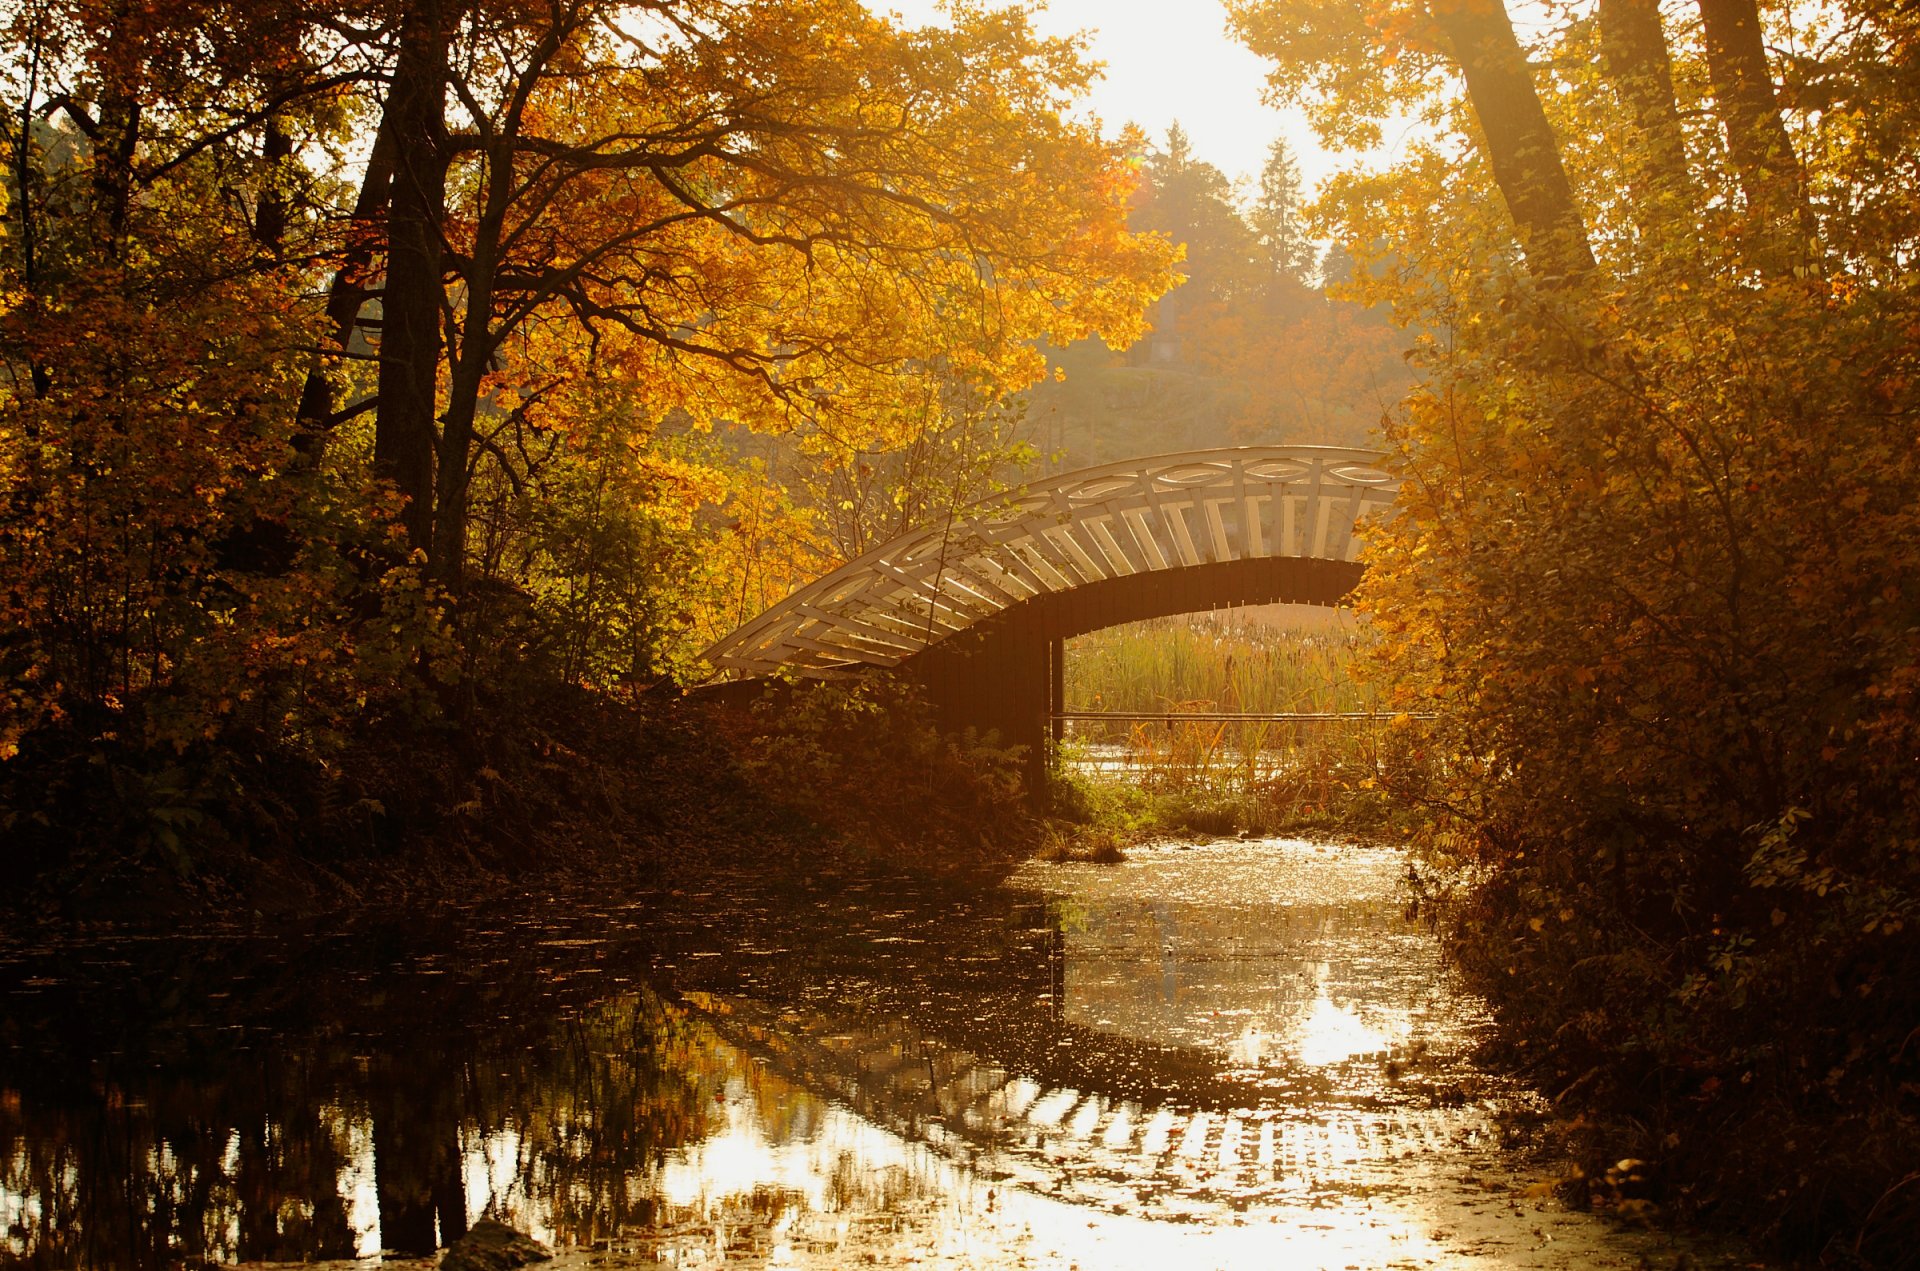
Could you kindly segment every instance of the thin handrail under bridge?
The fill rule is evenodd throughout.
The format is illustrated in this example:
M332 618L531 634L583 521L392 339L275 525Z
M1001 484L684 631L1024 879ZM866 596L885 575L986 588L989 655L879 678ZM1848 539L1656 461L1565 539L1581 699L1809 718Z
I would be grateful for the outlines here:
M1373 711L1328 712L1200 712L1063 711L1050 713L1048 719L1059 721L1106 721L1166 723L1189 722L1323 722L1392 720L1402 713ZM1408 718L1434 718L1423 714Z
M795 592L710 647L703 656L718 671L750 677L787 671L828 677L864 666L890 667L1023 601L1121 577L1245 560L1287 557L1352 562L1359 556L1358 524L1389 509L1399 486L1377 451L1317 446L1264 446L1193 451L1124 461L1058 475L973 504L941 522L906 533Z

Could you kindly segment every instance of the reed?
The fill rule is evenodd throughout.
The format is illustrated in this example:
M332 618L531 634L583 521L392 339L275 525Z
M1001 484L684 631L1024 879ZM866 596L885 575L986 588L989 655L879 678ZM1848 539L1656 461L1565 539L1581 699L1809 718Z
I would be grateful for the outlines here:
M1375 788L1386 721L1171 721L1163 722L1073 721L1061 763L1069 781L1134 785L1148 797L1145 818L1158 826L1221 833L1377 826L1389 811ZM1302 627L1278 620L1271 611L1252 610L1128 624L1083 636L1068 643L1066 709L1183 713L1222 712L1297 713L1373 711L1379 703L1354 669L1373 639L1367 627L1341 614Z
M1139 622L1092 633L1069 642L1066 693L1069 710L1168 710L1181 708L1255 711L1366 710L1373 700L1351 673L1355 660L1372 643L1369 628L1340 615L1306 629L1285 625L1257 610Z

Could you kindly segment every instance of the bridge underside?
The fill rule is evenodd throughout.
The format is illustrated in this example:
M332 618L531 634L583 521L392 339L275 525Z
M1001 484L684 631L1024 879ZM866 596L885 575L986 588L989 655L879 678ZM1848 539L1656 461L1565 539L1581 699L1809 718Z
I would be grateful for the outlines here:
M756 679L784 673L829 678L880 670L922 684L945 729L997 733L1003 745L1029 747L1036 793L1044 776L1049 717L1063 706L1063 639L1129 621L1240 605L1282 602L1337 605L1360 579L1363 524L1391 510L1398 483L1379 453L1342 448L1276 445L1192 451L1127 460L1054 476L980 501L942 521L912 529L792 593L709 648L705 658L720 673L744 678L710 689L718 697L757 695Z
M944 730L997 732L1003 745L1029 747L1031 787L1039 789L1050 716L1063 708L1063 640L1085 633L1134 621L1253 604L1294 603L1333 606L1341 604L1361 579L1362 566L1357 562L1307 557L1257 557L1116 577L1029 599L904 661L896 671L922 686Z

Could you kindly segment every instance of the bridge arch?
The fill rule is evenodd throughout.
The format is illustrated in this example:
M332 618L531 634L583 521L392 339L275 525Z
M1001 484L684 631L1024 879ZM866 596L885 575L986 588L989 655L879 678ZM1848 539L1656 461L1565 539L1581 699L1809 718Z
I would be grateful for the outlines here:
M1050 477L966 508L948 521L911 531L798 590L708 649L706 659L720 671L751 678L783 671L833 678L869 668L891 668L920 681L946 726L998 730L1007 743L1038 746L1060 695L1061 640L1128 621L1237 605L1278 602L1337 605L1360 579L1358 523L1389 508L1398 486L1376 451L1315 446L1266 446L1193 451L1118 462Z

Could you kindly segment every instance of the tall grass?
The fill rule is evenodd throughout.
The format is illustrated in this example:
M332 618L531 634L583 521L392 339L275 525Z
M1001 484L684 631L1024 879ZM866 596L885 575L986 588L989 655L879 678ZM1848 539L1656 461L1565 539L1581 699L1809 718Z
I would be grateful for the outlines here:
M1387 810L1374 788L1387 723L1383 720L1305 721L1196 721L1072 721L1062 763L1069 782L1132 784L1148 796L1146 818L1163 826L1224 832L1376 826ZM1373 711L1378 702L1353 670L1373 640L1369 630L1342 613L1299 626L1270 610L1247 610L1134 623L1078 637L1067 645L1065 698L1068 711L1319 713Z

